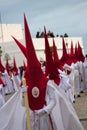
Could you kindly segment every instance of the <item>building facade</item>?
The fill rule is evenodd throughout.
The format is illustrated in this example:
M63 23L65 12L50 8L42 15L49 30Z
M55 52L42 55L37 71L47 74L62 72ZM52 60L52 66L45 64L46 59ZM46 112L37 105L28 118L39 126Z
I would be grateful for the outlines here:
M26 61L26 59L17 45L14 41L11 36L14 36L16 38L25 46L25 41L23 37L22 26L19 24L4 24L0 25L1 30L0 31L0 45L2 50L2 54L1 58L4 65L5 65L6 61L6 57L7 58L9 59L9 63L12 64L13 62L13 57L15 57L16 61L18 67L23 65L23 61L27 62ZM41 59L45 60L45 42L44 38L32 38L33 42L36 52L37 56L39 60ZM80 44L82 48L83 48L83 43L82 38L80 37L66 37L68 38L64 38L66 46L68 53L70 50L71 45L71 41L73 42L73 46L74 48L77 42L78 44L78 40ZM57 47L58 55L60 59L62 55L62 38L58 37L55 37L54 39L56 47ZM53 38L48 38L50 47L54 46L53 45ZM83 49L83 53L84 53L84 49Z

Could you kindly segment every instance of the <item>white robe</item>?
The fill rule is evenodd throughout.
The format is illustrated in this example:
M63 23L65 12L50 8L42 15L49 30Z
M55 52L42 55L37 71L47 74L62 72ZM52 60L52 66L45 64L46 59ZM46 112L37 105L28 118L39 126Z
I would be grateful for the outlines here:
M79 95L80 95L80 81L79 68L79 63L78 62L75 64L73 64L74 77L74 88L75 88L74 92L76 96Z
M49 82L47 83L46 96L47 105L43 107L43 108L39 110L35 111L30 110L31 120L31 122L32 130L57 130L57 128L55 124L54 119L52 115L52 111L54 108L56 104L56 99L55 94L54 90L55 92L54 88L50 87ZM42 112L42 114L38 114L38 112L41 110ZM44 113L45 110L46 113ZM25 129L27 130L27 128Z
M63 89L67 96L69 100L69 101L73 103L73 101L75 101L74 97L74 93L73 84L72 85L73 81L73 76L71 72L70 75L66 75L66 73L59 71L60 73L60 78L61 76L60 81L60 86L59 84L60 88L62 88ZM71 83L71 81L72 81L72 82Z
M11 82L7 72L6 69L2 75L2 78L5 84L4 90L5 94L8 94L14 92L14 89Z
M18 76L19 75L12 75L13 86L15 91L19 91L18 90L20 87L20 82L21 82Z
M5 100L4 95L3 86L4 85L0 84L0 108L5 104Z
M80 61L79 64L79 68L80 80L80 91L83 91L85 88L85 68L83 62Z
M87 89L87 58L86 58L83 64L84 65L84 69L85 81L85 89Z

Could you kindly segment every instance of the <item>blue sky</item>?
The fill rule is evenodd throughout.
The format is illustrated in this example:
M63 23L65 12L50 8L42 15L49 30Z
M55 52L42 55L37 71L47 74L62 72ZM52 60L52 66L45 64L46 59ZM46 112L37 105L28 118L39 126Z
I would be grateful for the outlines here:
M60 35L66 33L70 36L73 37L82 37L83 39L83 44L85 49L85 53L87 53L87 32L87 0L71 0L73 1L67 0L0 0L0 11L1 15L2 23L9 24L7 23L11 24L15 23L22 24L22 28L23 26L23 14L25 13L28 21L32 37L35 37L37 31L43 31L45 25L47 30L53 31L55 36L58 34Z

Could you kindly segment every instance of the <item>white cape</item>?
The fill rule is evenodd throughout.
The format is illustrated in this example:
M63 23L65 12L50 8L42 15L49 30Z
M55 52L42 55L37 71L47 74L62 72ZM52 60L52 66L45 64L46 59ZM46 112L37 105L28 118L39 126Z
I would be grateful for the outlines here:
M25 121L24 122L25 116L25 109L21 104L20 91L16 92L5 104L6 105L2 105L4 106L0 108L0 130L25 130L25 125L24 127Z
M56 124L58 130L84 130L84 129L81 123L80 122L78 117L74 109L74 108L71 103L66 96L64 92L61 88L57 88L56 90L55 88L55 93L57 101L57 103L55 107L54 108L52 113L54 117L54 121Z

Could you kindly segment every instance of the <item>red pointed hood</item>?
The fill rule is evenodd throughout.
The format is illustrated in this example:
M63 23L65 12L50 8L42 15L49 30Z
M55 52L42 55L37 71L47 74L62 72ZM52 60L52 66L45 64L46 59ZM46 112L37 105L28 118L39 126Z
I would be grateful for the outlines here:
M73 56L74 54L73 42L72 40L71 42L71 46L70 51L70 55Z
M25 71L27 68L27 64L26 66L25 61L23 61L23 66Z
M67 56L67 52L65 43L64 38L62 38L62 42L63 50L63 57L66 58Z
M5 68L2 64L1 57L0 58L0 70L3 74L5 70Z
M68 56L65 44L64 38L62 36L62 45L63 49L62 52L62 56L60 60L60 64L63 66L66 62L68 58Z
M56 47L54 39L53 40L53 57L54 55L53 59L54 57L54 62L58 68L59 63L59 59L57 51L57 47Z
M5 64L7 72L9 73L10 66L7 58L6 61L6 66Z
M50 80L51 79L55 79L53 80L58 79L58 84L60 80L59 78L59 74L57 69L54 63L51 52L50 51L49 43L47 38L46 31L45 27L44 26L44 31L45 45L45 49L46 63L46 75L49 75Z
M27 59L26 48L26 47L22 45L23 44L19 42L16 38L12 36L12 37L22 52Z
M77 44L75 44L75 49L74 58L74 62L75 64L78 60L78 53Z
M0 84L4 85L2 86L5 87L5 84L1 77L0 78Z
M82 49L79 42L78 43L78 60L84 62L85 58L85 56L83 54Z
M13 61L13 66L12 71L15 72L15 75L18 75L18 70L15 58L14 56Z
M41 67L41 65L36 56L35 51L32 40L30 32L28 26L25 16L24 17L25 31L25 41L27 44L26 43L27 53L27 58L28 66L30 69L32 65L32 67L38 66L36 67ZM31 57L30 58L30 56L31 56Z
M63 70L63 68L61 64L60 60L58 56L57 49L53 38L53 50L54 58L54 62L57 68L58 69Z
M67 64L70 65L73 63L74 63L74 54L73 45L73 41L71 41L71 45L70 52L68 55Z
M45 102L46 86L48 80L43 73L41 69L41 65L37 58L33 44L30 32L27 21L25 15L24 16L24 21L25 37L26 46L27 60L27 70L25 74L26 81L28 86L28 93L29 105L32 110L37 110L43 108L43 106L44 106L46 102ZM35 96L34 90L37 89L38 94L36 95Z

